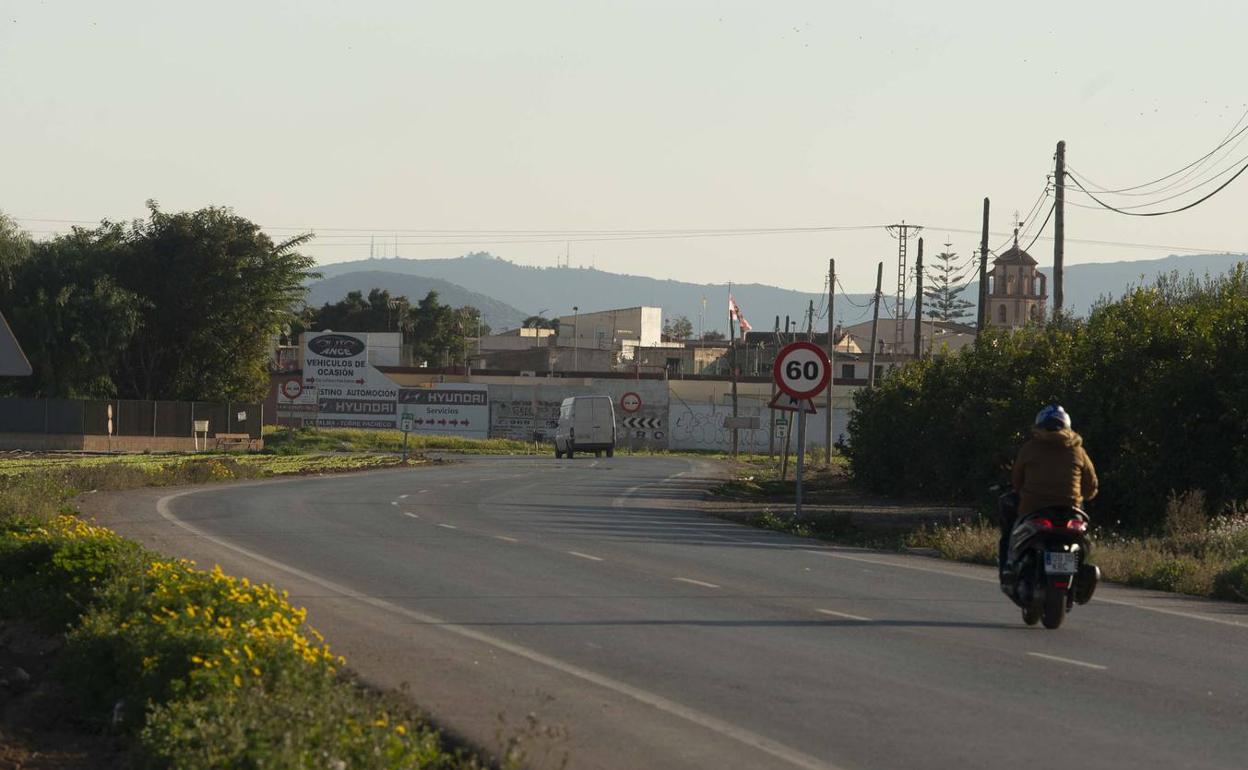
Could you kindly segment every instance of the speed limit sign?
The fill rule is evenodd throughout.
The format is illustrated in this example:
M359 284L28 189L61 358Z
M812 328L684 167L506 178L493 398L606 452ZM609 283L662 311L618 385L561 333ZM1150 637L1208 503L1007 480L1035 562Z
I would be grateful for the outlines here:
M810 341L798 341L790 344L781 349L773 365L773 379L780 390L797 399L808 399L823 391L827 386L831 376L831 369L829 360L824 350Z

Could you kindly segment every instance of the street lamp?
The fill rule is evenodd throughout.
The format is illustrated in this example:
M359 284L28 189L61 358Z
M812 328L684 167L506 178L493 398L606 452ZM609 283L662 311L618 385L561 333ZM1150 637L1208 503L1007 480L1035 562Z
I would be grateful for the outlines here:
M574 314L573 334L574 350L574 371L579 371L579 349L578 338L579 309L577 306L573 306Z

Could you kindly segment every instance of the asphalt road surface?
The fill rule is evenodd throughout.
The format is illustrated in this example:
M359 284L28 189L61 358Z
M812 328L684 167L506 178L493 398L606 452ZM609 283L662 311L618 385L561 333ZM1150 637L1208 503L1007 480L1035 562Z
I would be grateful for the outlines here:
M666 457L554 458L481 457L439 467L102 496L83 507L106 523L165 551L286 587L354 669L382 686L411 685L411 696L443 725L489 748L505 735L544 732L524 726L527 713L552 733L527 740L533 767L554 766L566 753L573 768L1243 768L1248 765L1248 614L1242 606L1103 587L1090 605L1076 608L1059 631L1025 627L987 569L914 556L845 549L732 524L697 513L696 502L719 470L712 463Z

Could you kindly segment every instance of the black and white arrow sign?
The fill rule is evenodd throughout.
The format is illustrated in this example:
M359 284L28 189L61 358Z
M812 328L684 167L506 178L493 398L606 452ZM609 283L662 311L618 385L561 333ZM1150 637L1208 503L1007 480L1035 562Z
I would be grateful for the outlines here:
M653 429L662 427L663 421L661 418L627 416L622 418L621 423L625 428L640 428Z

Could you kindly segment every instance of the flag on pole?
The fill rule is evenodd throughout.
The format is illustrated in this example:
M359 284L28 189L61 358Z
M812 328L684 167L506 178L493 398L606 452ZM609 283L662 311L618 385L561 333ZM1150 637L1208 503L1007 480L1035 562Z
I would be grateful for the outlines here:
M753 328L744 317L732 294L730 292L729 299L729 306L730 318L738 323L742 336Z

